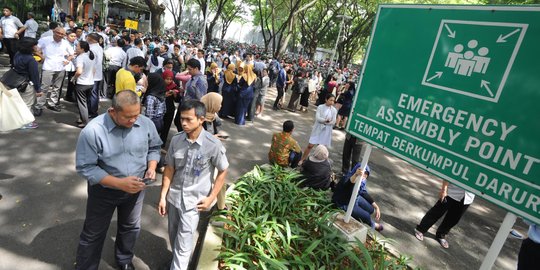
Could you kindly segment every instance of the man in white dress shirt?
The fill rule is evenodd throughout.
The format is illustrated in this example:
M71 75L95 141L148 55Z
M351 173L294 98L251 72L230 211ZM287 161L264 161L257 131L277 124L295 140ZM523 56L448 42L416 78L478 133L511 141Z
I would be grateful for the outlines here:
M42 77L42 82L41 86L43 95L37 98L36 104L34 106L34 114L39 117L42 113L42 110L45 105L51 110L59 113L62 109L55 104L59 103L60 88L65 75L65 66L69 64L74 57L74 52L73 48L65 38L67 32L62 27L58 27L53 30L53 36L41 38L38 43L38 47L42 50L44 58Z

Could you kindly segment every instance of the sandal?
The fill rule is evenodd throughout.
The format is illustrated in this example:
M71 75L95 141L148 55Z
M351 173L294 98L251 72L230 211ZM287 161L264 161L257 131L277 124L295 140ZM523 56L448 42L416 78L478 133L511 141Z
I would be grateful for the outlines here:
M414 229L415 235L415 236L419 241L423 241L424 237L422 232L421 232L416 229Z
M449 244L447 240L443 238L438 238L437 240L442 247L446 249L450 248L449 247Z

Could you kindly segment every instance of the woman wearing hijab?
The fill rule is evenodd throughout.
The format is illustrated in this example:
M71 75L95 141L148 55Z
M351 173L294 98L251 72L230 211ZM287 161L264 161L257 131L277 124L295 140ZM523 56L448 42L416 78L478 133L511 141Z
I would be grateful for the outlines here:
M208 87L207 92L214 92L218 93L219 92L219 88L221 81L220 71L217 64L214 62L212 62L209 68L209 69L206 73Z
M163 78L165 85L165 97L166 111L163 118L163 126L160 132L160 137L163 143L162 147L164 148L167 141L169 131L175 115L175 101L181 104L181 94L179 94L178 86L174 80L174 72L169 69L164 67L161 77Z
M148 76L148 87L144 97L143 102L145 109L144 114L152 120L158 132L161 132L164 124L163 120L166 110L165 96L166 94L166 87L165 82L160 74L156 73L150 73Z
M237 95L237 99L235 119L235 123L238 125L245 125L246 115L250 107L253 97L254 90L253 87L254 82L256 79L256 75L253 71L253 65L245 65L243 62L239 68L239 76L237 89L238 89Z
M205 106L206 110L205 121L202 126L209 132L215 135L219 134L218 133L217 124L217 113L220 111L223 98L219 93L211 92L201 97L201 101Z
M148 60L147 65L147 69L149 72L150 73L154 73L159 70L163 68L163 63L165 59L159 55L160 51L158 50L154 50L152 51L152 55Z
M224 71L223 78L224 76L223 83L221 92L223 98L222 107L219 113L219 117L223 118L235 115L236 99L235 94L236 96L236 89L238 81L235 72L236 66L233 64L229 64L226 71Z
M332 128L336 121L337 111L335 107L333 106L335 101L335 96L329 93L326 98L325 103L318 106L316 113L315 122L309 139L309 143L306 149L302 158L301 163L308 157L312 148L316 145L321 144L331 148L332 134Z
M329 153L327 148L323 145L319 145L314 148L312 155L302 164L302 173L304 180L300 185L300 187L308 187L316 189L325 190L329 188L331 183L331 177L332 173L331 166L329 159Z

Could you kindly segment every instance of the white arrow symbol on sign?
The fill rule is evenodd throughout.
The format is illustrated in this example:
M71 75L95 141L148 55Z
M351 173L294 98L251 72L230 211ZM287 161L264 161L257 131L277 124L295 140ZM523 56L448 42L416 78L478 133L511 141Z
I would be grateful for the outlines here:
M498 43L502 43L506 42L506 39L518 32L521 29L517 28L519 29L516 29L510 33L504 36L502 34L500 35L499 36L496 42Z
M486 88L486 89L492 98L494 96L489 87L490 82L483 80L481 80L481 89L482 87Z
M456 32L451 30L447 24L444 25L448 32L449 32L448 37L452 38L456 38L455 37Z
M436 78L440 78L442 76L443 72L435 72L436 74L425 81L428 82Z

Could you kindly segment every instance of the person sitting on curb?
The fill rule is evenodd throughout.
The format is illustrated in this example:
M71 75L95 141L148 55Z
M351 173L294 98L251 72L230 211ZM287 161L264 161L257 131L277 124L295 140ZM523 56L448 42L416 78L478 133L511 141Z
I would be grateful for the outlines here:
M300 185L300 187L308 187L320 190L326 190L330 187L332 180L331 181L332 175L331 162L329 159L329 153L327 148L323 145L319 145L315 147L313 153L306 160L302 165L302 177L304 180Z
M380 216L380 211L379 207L374 200L369 194L366 186L368 178L370 174L370 169L367 165L363 173L361 169L361 163L357 163L354 167L346 176L345 175L336 186L332 199L335 205L346 212L353 192L354 186L357 181L361 181L360 186L352 212L352 217L358 220L370 225L372 229L380 232L384 228L382 224L372 220L371 214L375 213L375 220L379 222Z
M292 137L292 133L294 129L294 124L292 120L288 120L283 123L283 131L278 133L274 133L270 149L268 156L270 164L276 164L283 167L287 167L296 168L300 159L302 155L301 149L297 141Z

